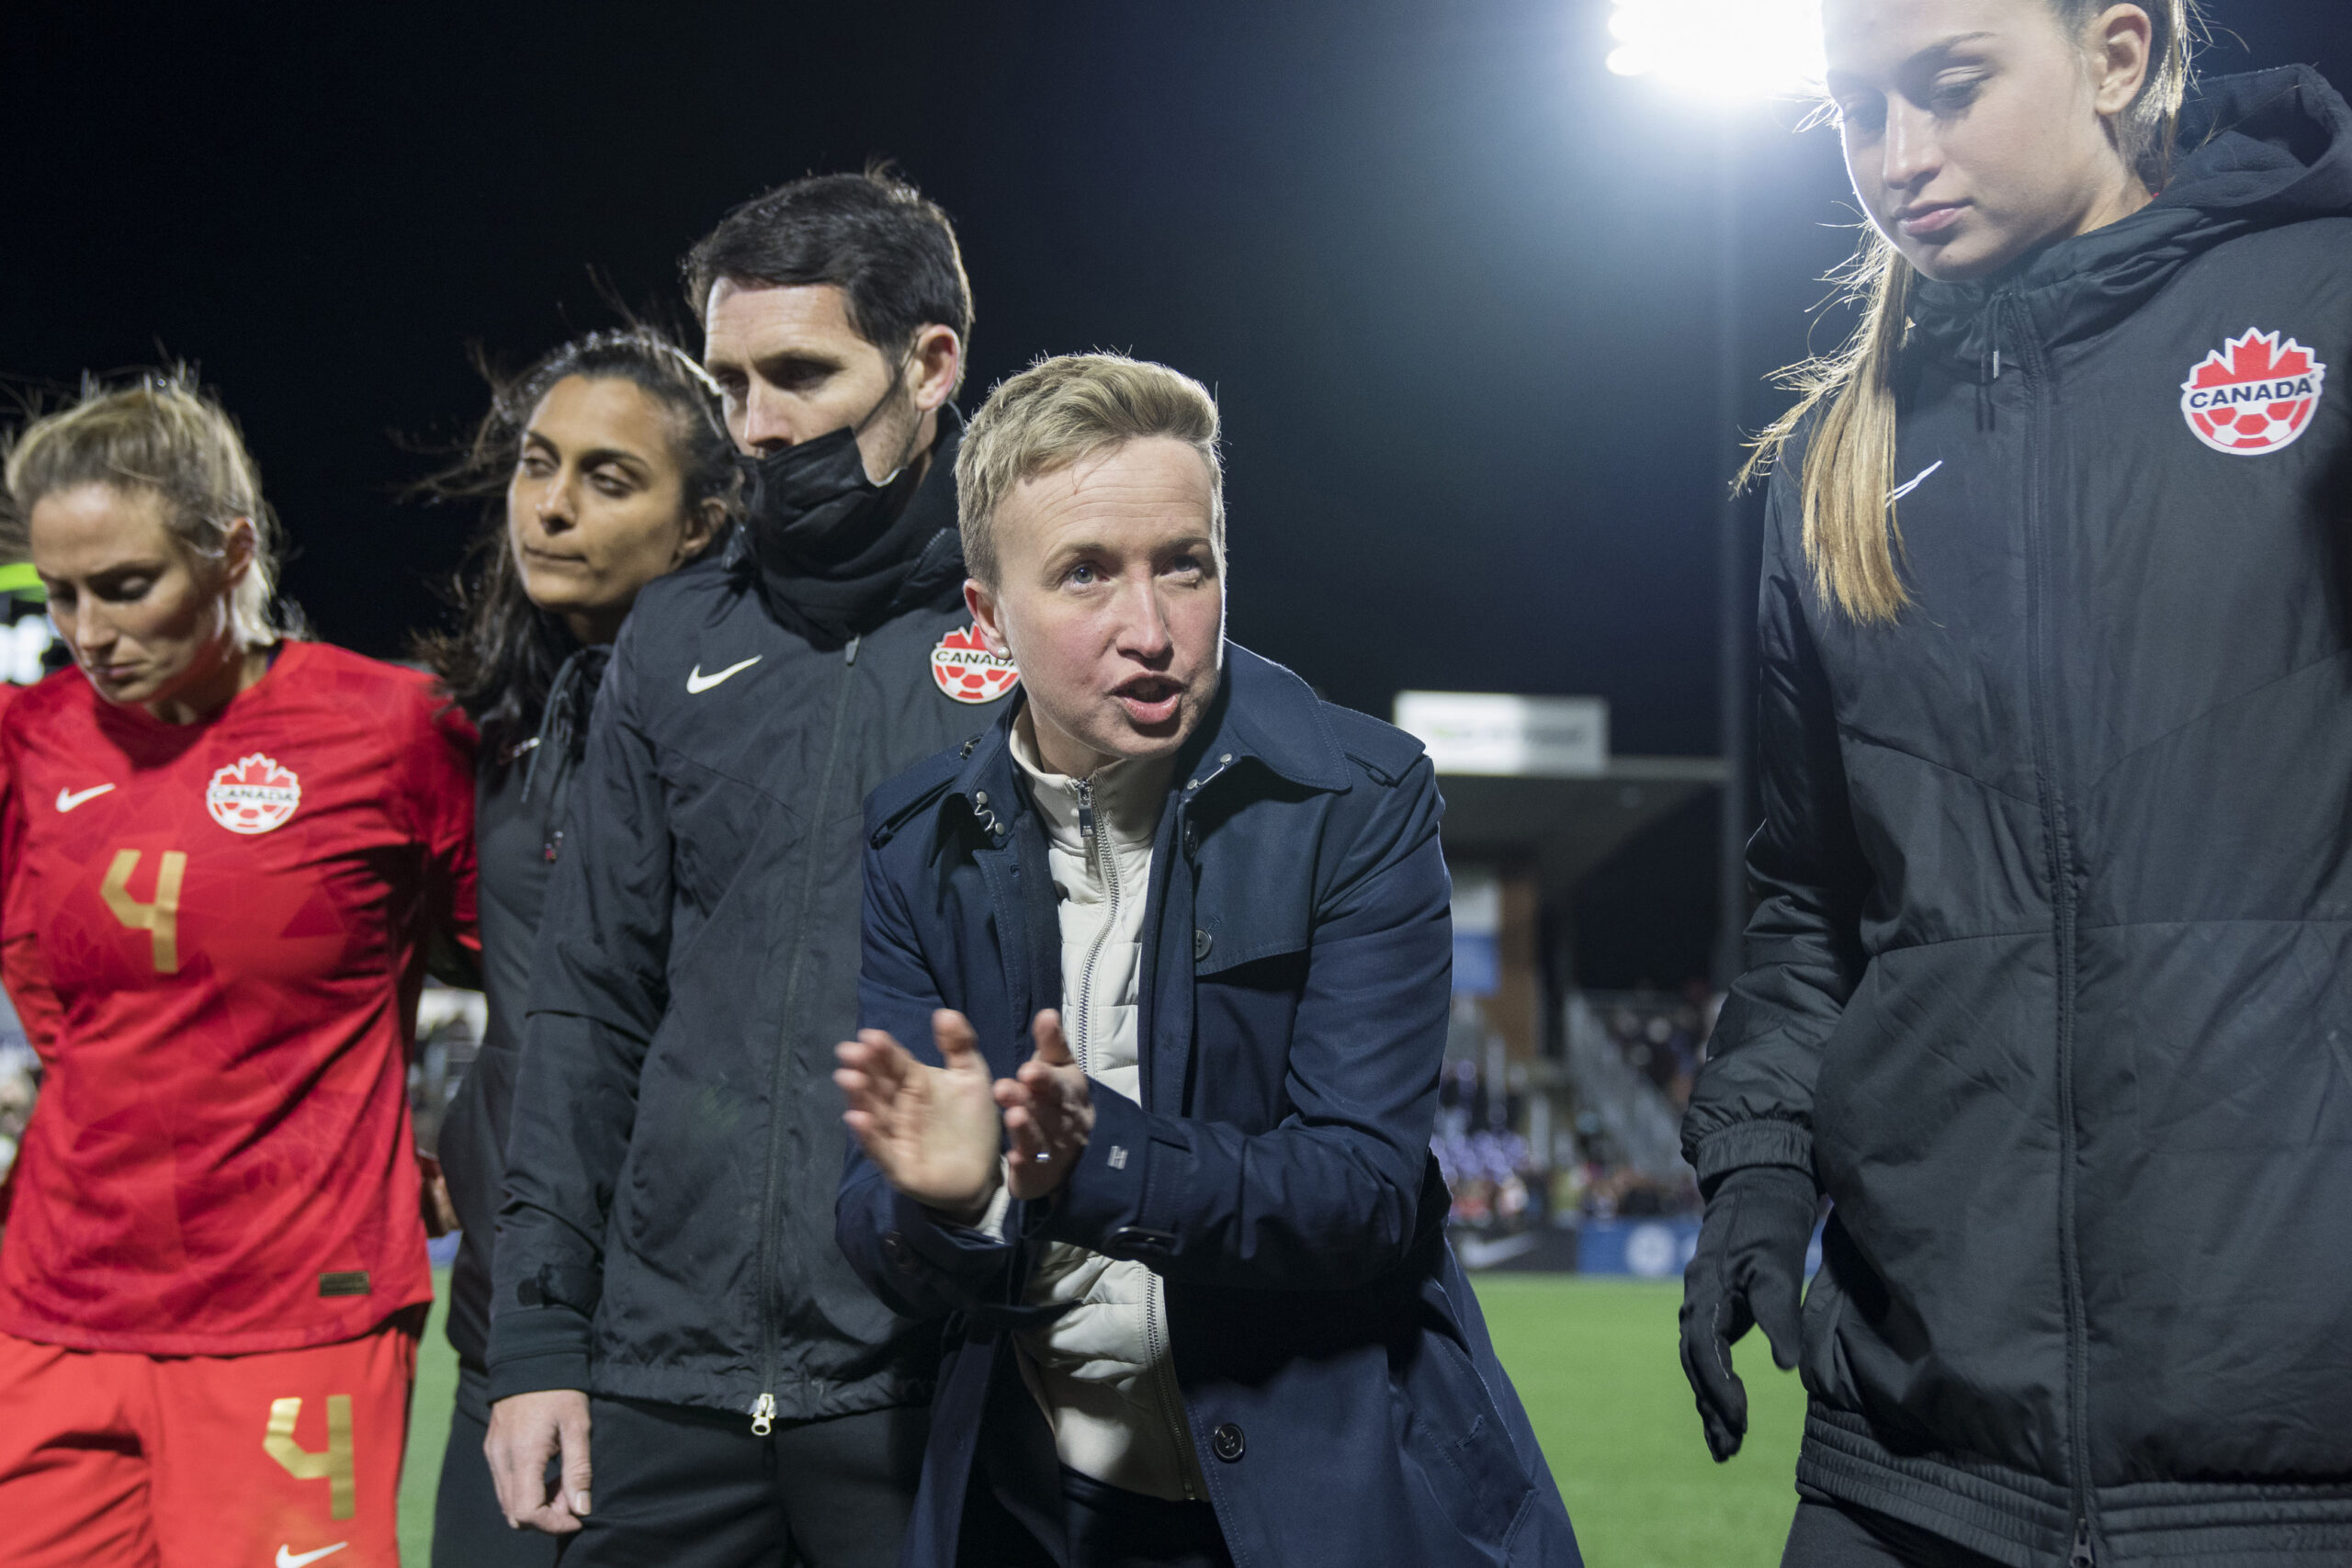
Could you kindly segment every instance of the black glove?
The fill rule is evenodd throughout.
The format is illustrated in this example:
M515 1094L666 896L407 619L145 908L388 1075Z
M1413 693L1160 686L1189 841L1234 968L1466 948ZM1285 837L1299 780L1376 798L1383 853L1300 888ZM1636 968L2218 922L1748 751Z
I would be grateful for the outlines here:
M1743 1384L1733 1369L1730 1347L1756 1325L1763 1328L1777 1364L1785 1371L1798 1365L1804 1263L1820 1203L1812 1175L1791 1167L1765 1166L1739 1168L1724 1177L1706 1204L1702 1230L1686 1277L1680 1316L1680 1352L1684 1371L1694 1392L1709 1450L1719 1463L1737 1453L1747 1428L1747 1401Z

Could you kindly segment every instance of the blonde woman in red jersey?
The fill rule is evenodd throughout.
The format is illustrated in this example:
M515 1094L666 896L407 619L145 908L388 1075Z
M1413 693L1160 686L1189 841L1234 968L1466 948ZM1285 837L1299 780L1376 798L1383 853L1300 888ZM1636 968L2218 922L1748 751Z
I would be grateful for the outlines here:
M228 415L180 377L153 377L35 422L15 444L5 471L59 631L78 666L27 691L0 720L0 965L47 1071L15 1175L0 1269L0 1561L17 1568L102 1564L397 1568L396 1495L420 1323L431 1292L404 1079L427 948L473 946L470 730L438 704L424 677L283 633L270 617L276 540L254 466Z

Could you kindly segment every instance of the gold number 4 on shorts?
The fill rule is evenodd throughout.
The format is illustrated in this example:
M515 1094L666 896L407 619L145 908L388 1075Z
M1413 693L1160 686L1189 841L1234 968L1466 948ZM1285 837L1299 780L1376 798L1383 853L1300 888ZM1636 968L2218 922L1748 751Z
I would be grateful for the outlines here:
M313 1452L299 1446L294 1435L304 1400L298 1396L273 1400L264 1448L267 1454L298 1481L326 1479L330 1483L331 1517L339 1521L356 1515L356 1476L353 1454L353 1406L349 1395L328 1395L326 1402L328 1441L325 1450Z

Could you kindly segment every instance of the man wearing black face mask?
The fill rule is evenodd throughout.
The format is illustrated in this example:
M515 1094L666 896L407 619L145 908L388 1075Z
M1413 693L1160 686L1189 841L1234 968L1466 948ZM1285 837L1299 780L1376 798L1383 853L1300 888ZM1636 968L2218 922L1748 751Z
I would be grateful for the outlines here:
M843 1137L831 1088L831 1047L856 1021L862 797L913 761L978 731L1014 682L1010 664L989 654L963 612L953 471L962 424L950 401L961 378L972 307L952 228L938 209L893 175L875 173L802 179L738 208L687 257L687 284L748 481L748 519L727 549L649 588L615 646L541 926L493 1269L490 1461L510 1523L569 1536L567 1568L617 1562L895 1564L920 1466L938 1333L893 1316L851 1273L832 1241Z

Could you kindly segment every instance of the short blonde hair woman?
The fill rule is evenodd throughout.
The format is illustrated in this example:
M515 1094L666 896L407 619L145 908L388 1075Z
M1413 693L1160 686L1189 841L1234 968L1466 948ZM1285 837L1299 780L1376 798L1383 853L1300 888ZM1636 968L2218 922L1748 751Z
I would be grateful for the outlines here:
M970 423L956 465L959 519L967 564L976 578L993 583L999 567L992 529L996 511L1020 481L1074 465L1131 440L1165 437L1192 447L1205 466L1210 484L1212 539L1222 554L1225 517L1219 413L1214 399L1199 382L1165 366L1105 353L1050 357L1000 385Z

